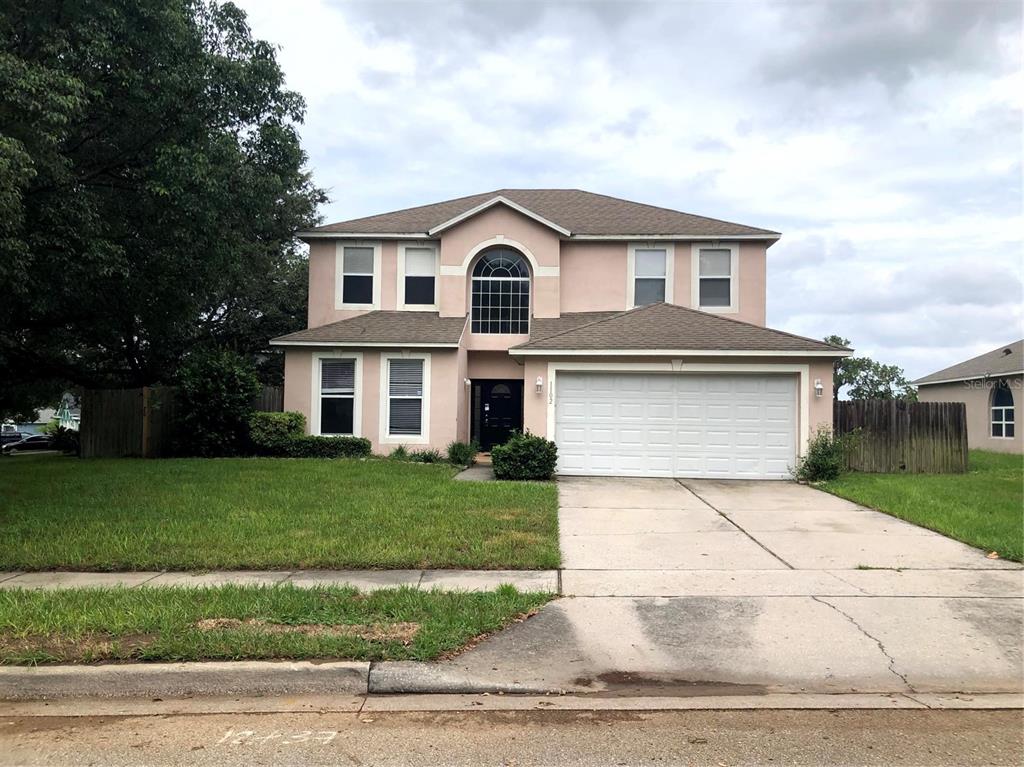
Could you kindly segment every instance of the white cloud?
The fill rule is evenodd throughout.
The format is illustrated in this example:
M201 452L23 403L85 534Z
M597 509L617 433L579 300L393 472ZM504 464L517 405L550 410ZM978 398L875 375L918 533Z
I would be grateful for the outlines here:
M305 95L309 107L302 133L317 183L331 191L325 219L339 220L506 186L577 187L780 230L785 237L769 251L769 323L813 336L839 332L863 350L920 375L1022 336L1022 130L1021 11L1017 2L727 3L458 3L241 0L256 34L277 44L289 86Z

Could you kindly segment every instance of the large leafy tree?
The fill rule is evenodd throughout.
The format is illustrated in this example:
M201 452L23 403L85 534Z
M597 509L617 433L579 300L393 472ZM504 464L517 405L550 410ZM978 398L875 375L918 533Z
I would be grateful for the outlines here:
M834 363L833 384L833 394L837 399L843 386L847 387L847 394L850 399L896 399L916 401L917 397L916 389L907 379L902 368L877 362L867 357L848 357L839 359ZM826 343L841 346L850 346L850 341L837 335L831 335L824 339Z
M170 380L189 351L212 346L250 353L264 349L269 336L304 326L306 263L294 239L296 230L313 224L325 194L310 181L296 128L305 113L301 96L286 89L272 46L251 36L244 13L232 4L200 0L7 0L0 11L0 201L0 410L6 398L23 405L25 387L57 381L80 386L140 385Z

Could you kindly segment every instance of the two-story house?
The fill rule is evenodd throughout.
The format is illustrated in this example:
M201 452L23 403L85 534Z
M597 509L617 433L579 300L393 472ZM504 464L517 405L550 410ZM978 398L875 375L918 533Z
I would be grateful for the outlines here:
M577 190L507 189L324 226L300 235L310 245L309 328L272 341L286 350L284 408L305 413L312 434L364 436L383 454L399 445L444 448L450 442L476 440L485 450L524 429L557 442L561 474L746 478L784 478L817 424L832 424L832 362L851 351L765 327L767 249L781 236L775 232Z

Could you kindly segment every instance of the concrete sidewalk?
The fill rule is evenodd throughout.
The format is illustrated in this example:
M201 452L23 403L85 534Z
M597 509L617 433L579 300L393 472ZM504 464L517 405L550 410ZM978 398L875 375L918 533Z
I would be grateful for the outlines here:
M293 571L222 571L202 573L176 572L123 572L111 573L89 572L0 572L0 589L49 589L83 587L186 587L231 585L267 585L288 584L309 588L324 586L350 586L364 591L407 586L412 588L473 591L489 591L508 583L521 591L558 592L558 572L553 570L539 571L513 570L297 570Z

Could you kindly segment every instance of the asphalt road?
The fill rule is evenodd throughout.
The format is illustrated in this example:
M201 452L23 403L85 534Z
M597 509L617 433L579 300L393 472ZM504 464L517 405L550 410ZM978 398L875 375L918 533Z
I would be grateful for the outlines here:
M792 711L766 710L759 711L589 712L552 711L417 713L306 713L268 714L234 713L132 716L0 716L0 765L177 765L222 767L268 765L401 765L405 767L452 765L479 767L486 765L730 765L1019 765L1024 754L1024 711Z

